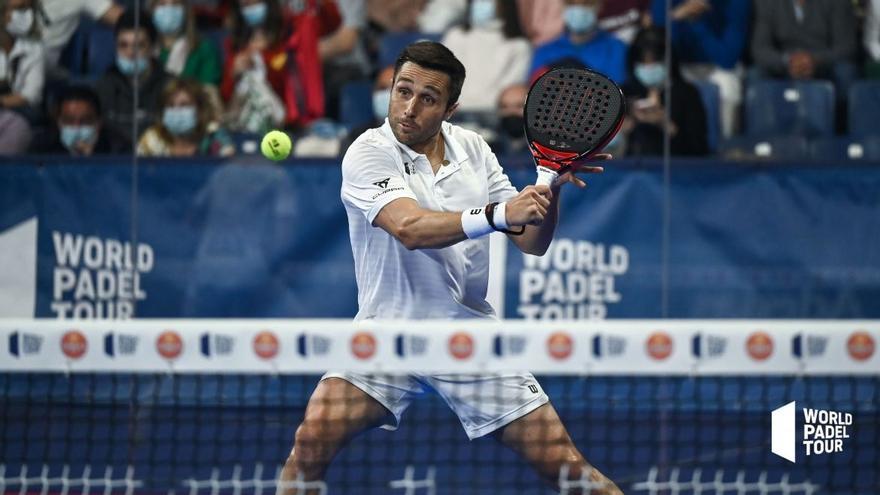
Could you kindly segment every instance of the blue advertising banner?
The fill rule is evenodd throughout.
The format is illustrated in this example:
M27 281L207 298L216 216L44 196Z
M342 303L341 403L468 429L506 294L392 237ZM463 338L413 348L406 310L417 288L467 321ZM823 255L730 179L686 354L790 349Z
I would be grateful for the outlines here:
M261 161L141 160L135 176L128 158L72 161L60 158L55 161L25 159L0 163L0 316L86 318L167 317L351 317L356 313L357 295L345 214L339 198L340 172L337 160L308 160L277 167ZM804 165L748 165L710 161L674 161L667 189L660 161L615 161L582 192L569 187L563 192L561 221L554 244L544 257L523 256L509 244L498 287L505 317L514 318L878 318L880 310L880 168L840 164ZM502 157L512 181L520 187L533 182L535 174L527 156Z

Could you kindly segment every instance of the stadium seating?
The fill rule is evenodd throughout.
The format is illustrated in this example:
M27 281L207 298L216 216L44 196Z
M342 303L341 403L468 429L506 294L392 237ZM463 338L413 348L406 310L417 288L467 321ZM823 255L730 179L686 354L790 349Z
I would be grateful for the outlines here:
M693 83L699 90L705 111L707 120L707 138L709 150L712 153L717 152L721 131L720 96L720 90L716 83L709 81L694 81Z
M746 134L755 137L761 137L791 134L803 135L808 137L829 136L834 133L835 111L835 95L832 83L825 81L801 81L759 80L749 85L746 93L745 110Z
M393 65L403 48L410 43L422 40L427 40L440 41L441 34L432 34L417 32L401 32L399 33L390 33L383 36L380 42L378 62L380 69L388 66Z
M720 155L727 159L755 159L778 160L794 160L810 158L808 139L803 136L791 135L778 135L780 136L762 137L739 136L724 140L720 147Z
M374 117L372 110L372 91L373 83L368 80L350 81L344 85L341 91L340 100L340 116L341 124L349 129L353 129L371 122Z
M837 161L846 160L875 161L880 160L880 136L867 137L847 136L841 137L828 137L815 139L810 143L811 155L814 159L821 160Z
M848 95L848 133L853 136L863 136L880 135L880 129L877 124L880 113L880 81L862 80L854 83L850 88Z

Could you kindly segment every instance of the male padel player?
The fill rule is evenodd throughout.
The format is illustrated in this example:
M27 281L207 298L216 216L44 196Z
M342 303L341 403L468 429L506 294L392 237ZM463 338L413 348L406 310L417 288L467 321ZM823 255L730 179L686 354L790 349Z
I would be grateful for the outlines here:
M396 62L388 118L382 127L368 130L354 141L343 158L341 196L347 212L359 294L359 311L355 319L451 319L496 318L486 299L489 261L489 233L495 230L525 231L508 237L524 253L542 255L548 250L557 223L560 186L569 182L582 188L586 184L572 173L564 174L552 188L531 185L518 192L510 182L487 144L478 134L445 122L455 112L466 70L452 52L437 42L417 42L406 47ZM457 415L470 439L490 434L527 460L547 482L557 486L561 468L568 464L569 479L577 479L588 469L590 479L604 485L589 492L595 494L621 494L619 488L589 464L577 449L548 398L532 374L439 375L414 374L393 376L330 372L324 376L310 398L303 421L295 433L295 445L282 470L281 482L321 480L334 455L356 434L377 426L394 429L411 401L430 387L443 397ZM302 495L295 487L279 484L279 495ZM601 172L601 167L579 165L572 172Z

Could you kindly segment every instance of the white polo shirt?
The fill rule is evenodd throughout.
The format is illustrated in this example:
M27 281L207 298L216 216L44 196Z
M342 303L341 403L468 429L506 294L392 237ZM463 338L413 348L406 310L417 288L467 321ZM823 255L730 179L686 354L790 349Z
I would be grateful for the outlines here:
M382 208L397 198L415 199L422 208L435 211L460 211L494 202L507 201L517 194L486 142L477 134L446 122L442 124L441 133L445 141L447 165L441 167L435 175L426 156L397 141L386 118L383 127L368 130L354 141L343 158L341 197L347 213L358 288L359 311L355 319L456 319L494 316L494 310L486 300L489 268L489 237L463 241L447 248L409 250L395 238L372 223Z

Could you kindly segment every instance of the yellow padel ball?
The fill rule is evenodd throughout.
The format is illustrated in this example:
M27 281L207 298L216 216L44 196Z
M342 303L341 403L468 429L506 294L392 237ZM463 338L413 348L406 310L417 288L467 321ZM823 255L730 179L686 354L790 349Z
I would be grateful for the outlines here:
M279 161L288 157L291 151L292 145L291 140L286 133L278 130L274 130L267 133L263 138L261 144L261 150L263 155L267 158L274 161Z

